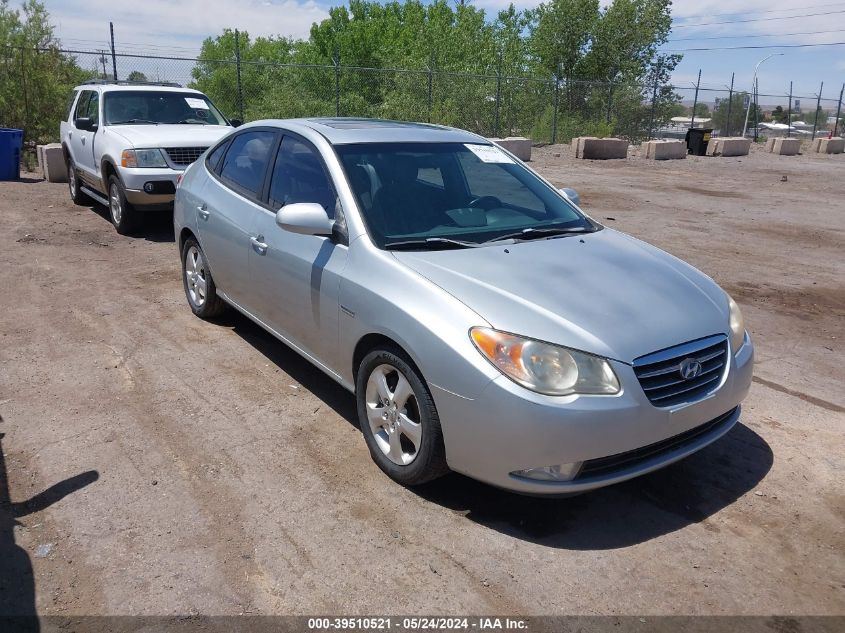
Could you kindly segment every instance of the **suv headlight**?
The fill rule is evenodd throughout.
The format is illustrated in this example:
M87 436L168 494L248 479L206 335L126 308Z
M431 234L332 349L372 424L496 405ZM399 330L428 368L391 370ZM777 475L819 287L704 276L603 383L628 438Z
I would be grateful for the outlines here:
M138 149L136 150L123 150L121 158L121 166L131 168L162 168L168 166L163 154L160 149Z
M743 343L745 335L744 320L739 307L733 299L728 295L729 308L730 314L730 319L729 323L731 332L731 348L735 354L740 349Z
M470 330L471 339L482 354L506 376L528 389L542 394L560 396L574 394L617 394L620 390L619 381L607 360L590 354L482 327L475 327Z

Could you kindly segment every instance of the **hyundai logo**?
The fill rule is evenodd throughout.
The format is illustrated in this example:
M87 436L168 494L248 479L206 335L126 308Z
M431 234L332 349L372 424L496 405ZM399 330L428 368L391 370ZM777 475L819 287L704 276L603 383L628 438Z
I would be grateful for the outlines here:
M679 368L679 372L682 378L686 380L691 380L702 374L702 365L696 358L687 358L680 363Z

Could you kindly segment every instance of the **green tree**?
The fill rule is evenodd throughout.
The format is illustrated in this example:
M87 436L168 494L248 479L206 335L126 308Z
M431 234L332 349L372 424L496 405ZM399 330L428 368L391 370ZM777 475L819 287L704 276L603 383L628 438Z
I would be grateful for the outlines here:
M60 121L66 115L67 101L71 88L94 74L82 70L72 56L60 52L47 11L43 3L37 0L25 0L21 10L10 9L8 0L0 0L0 85L0 109L4 125L23 129L27 144L51 142L58 139Z
M749 97L748 92L734 92L730 101L727 99L722 99L714 109L712 115L712 127L720 131L721 136L740 135L745 121L746 107L745 99ZM749 128L753 126L753 117L754 113L752 109L749 118ZM757 120L762 121L762 113L758 111L758 114L761 118Z
M710 110L709 106L705 103L700 102L695 105L694 112L696 117L707 118L711 116Z
M127 77L127 81L134 82L142 83L148 81L147 77L142 71L134 70L129 73Z

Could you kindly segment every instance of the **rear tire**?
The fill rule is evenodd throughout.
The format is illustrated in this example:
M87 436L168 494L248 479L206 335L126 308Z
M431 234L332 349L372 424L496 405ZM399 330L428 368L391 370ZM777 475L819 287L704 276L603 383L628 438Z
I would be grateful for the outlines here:
M85 206L93 203L92 199L81 191L81 184L73 160L68 156L66 161L68 182L70 197L74 204Z
M226 310L226 303L216 294L216 286L210 272L204 253L195 238L191 237L184 242L181 255L183 286L188 303L193 313L201 319L210 319L218 316Z
M373 460L391 479L405 486L414 486L429 482L449 472L439 418L433 399L423 378L405 353L394 346L385 346L367 354L357 370L356 393L360 426Z
M127 202L124 188L120 180L115 174L109 177L108 186L109 212L111 221L118 233L122 235L130 235L137 225L137 211Z

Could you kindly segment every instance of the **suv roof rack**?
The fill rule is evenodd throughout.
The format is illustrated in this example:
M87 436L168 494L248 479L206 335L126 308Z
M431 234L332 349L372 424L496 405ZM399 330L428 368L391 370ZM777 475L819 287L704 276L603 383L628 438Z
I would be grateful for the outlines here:
M82 82L82 85L117 85L140 86L156 86L169 87L184 88L181 84L175 82L159 81L134 81L105 79L92 79Z

